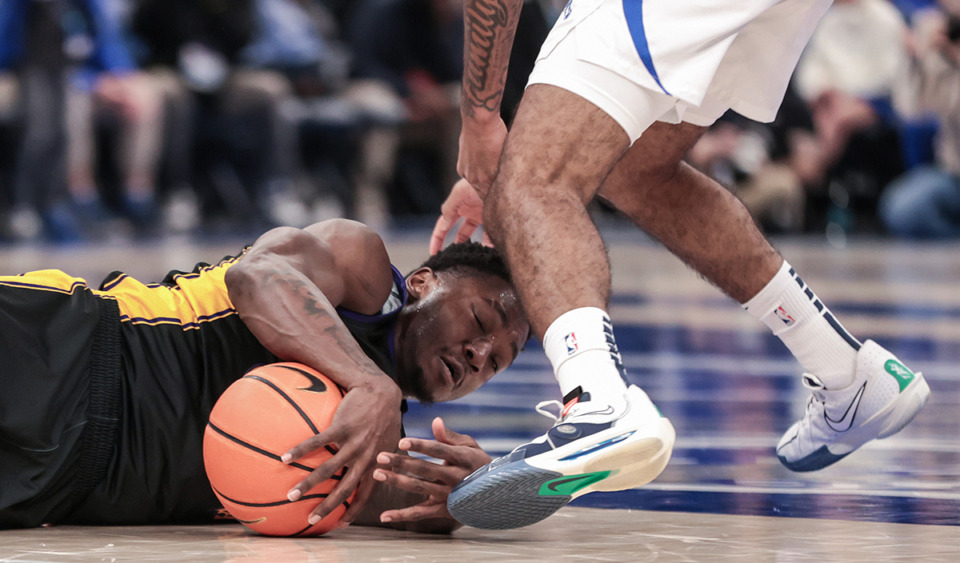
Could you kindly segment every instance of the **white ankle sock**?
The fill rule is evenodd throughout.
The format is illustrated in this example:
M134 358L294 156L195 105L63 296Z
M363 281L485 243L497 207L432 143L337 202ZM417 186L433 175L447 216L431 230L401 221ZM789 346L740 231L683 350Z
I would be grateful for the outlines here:
M622 362L613 334L613 327L608 315L601 308L585 307L569 311L556 319L545 332L543 343L546 354L552 365L564 397L579 386L586 392L590 392L590 401L599 400L616 406L620 404L626 391L625 373Z
M766 324L782 341L797 359L806 371L818 377L828 389L838 389L846 387L852 382L856 361L856 353L861 343L848 333L785 260L780 269L770 282L755 296L742 306L752 315Z

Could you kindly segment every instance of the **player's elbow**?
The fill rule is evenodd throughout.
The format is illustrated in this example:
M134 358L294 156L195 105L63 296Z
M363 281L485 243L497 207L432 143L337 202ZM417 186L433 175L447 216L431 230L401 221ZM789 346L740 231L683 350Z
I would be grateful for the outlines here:
M252 247L248 249L242 257L226 271L224 281L231 299L235 304L254 294L258 286L269 280L272 275L277 275L289 268L296 268L295 260L303 253L303 249L312 237L300 229L281 227L272 230L260 237Z
M260 269L257 258L246 255L240 260L231 266L226 272L224 277L224 281L230 300L236 306L242 303L248 298L254 296L257 277L257 270Z

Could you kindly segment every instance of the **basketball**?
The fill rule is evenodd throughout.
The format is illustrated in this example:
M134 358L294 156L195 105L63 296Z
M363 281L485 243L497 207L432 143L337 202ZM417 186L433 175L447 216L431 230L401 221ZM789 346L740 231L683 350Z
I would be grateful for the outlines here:
M258 533L274 536L313 536L322 534L336 527L353 497L313 526L308 525L308 516L342 478L342 470L292 503L287 498L288 491L335 453L336 449L329 445L289 464L282 463L279 458L291 448L328 427L343 396L341 389L327 377L304 365L296 363L276 363L255 367L227 388L212 409L203 442L203 454L206 473L215 493L231 516Z

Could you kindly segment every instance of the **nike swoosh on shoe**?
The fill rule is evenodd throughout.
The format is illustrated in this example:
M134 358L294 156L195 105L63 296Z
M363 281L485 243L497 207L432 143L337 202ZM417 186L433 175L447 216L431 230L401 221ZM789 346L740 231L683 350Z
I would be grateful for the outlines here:
M852 427L867 385L866 380L856 394L841 418L835 420L830 417L828 413L824 409L824 418L828 427L837 432L845 432ZM841 426L845 423L845 428Z

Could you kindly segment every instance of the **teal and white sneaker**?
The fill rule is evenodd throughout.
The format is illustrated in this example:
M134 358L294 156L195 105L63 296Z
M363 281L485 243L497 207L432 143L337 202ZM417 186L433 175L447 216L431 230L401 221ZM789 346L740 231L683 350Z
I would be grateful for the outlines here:
M575 498L592 491L622 490L647 484L662 472L670 458L675 438L674 428L638 386L630 386L625 395L625 405L617 413L613 407L589 400L589 394L577 389L565 398L566 407L555 401L546 401L536 406L539 412L558 419L546 434L479 469L464 479L451 493L448 499L448 508L452 516L465 525L489 529L505 529L522 527L545 519ZM550 404L563 408L559 416L544 410Z
M870 440L888 437L904 428L917 414L929 398L930 390L921 373L914 373L889 352L868 339L858 351L854 382L844 389L830 390L815 376L804 373L803 384L812 391L804 417L786 432L777 447L777 456L786 467L798 472L819 470L840 460Z

